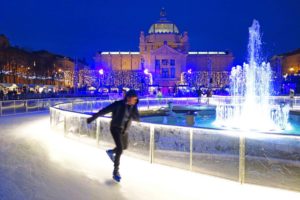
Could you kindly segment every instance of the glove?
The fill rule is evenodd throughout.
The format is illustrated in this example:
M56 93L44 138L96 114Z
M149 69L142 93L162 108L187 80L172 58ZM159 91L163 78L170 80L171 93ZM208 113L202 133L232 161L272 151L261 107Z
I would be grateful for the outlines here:
M88 119L87 117L87 123L89 124L95 119L93 117L89 117Z

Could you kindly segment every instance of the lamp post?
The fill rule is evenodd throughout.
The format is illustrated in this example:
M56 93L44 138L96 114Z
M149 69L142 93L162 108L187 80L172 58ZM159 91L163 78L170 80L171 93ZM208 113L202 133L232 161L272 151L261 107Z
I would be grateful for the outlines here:
M182 72L180 76L180 84L184 84L184 76L186 72Z
M29 75L30 71L30 67L27 67L26 73L27 71L26 76L27 74L27 84L30 84Z
M209 78L208 83L208 88L210 89L212 85L212 62L211 58L208 58L208 62L209 72L208 80Z
M189 84L188 83L189 87L191 87L192 79L191 75L192 73L192 69L190 69L192 68L188 69L187 74L189 75L188 78L189 78L188 82Z
M148 69L144 69L144 74L149 76L149 85L151 85L149 89L150 93L152 93L153 89L152 84L153 86L153 80L152 73L150 73Z
M63 87L63 82L62 84L63 78L62 73L63 75L63 71L60 67L58 70L57 76L58 74L58 85L59 89L61 87Z
M101 79L104 73L104 71L105 70L101 69L98 71L99 75L99 88L102 87L102 80Z
M292 74L293 74L295 70L294 67L290 67L289 70L291 73Z

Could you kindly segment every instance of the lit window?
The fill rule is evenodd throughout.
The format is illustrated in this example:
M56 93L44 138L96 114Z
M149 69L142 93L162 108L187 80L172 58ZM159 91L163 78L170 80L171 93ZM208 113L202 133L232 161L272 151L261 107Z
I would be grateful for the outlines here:
M160 60L157 60L156 58L155 63L155 72L158 73L160 72Z
M166 59L162 59L162 65L168 65L168 60Z
M162 68L162 78L169 78L169 69L167 68Z
M175 66L175 59L171 59L170 61L170 65L173 66Z
M175 68L172 67L171 70L171 78L175 78Z

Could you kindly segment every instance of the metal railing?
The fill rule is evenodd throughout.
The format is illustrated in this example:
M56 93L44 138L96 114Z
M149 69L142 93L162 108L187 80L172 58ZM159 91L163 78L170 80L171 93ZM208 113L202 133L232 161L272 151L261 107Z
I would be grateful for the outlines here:
M127 153L144 160L147 160L151 163L158 163L224 178L244 183L248 183L257 184L293 190L300 191L300 136L283 135L277 134L250 132L235 130L223 130L176 126L138 122L133 122L129 132L129 149ZM101 117L91 124L87 124L86 119L91 115L82 113L87 113L95 109L99 109L111 102L109 101L92 101L90 102L77 102L62 104L50 108L50 116L52 128L62 131L65 137L78 139L83 142L105 148L111 147L114 143L110 134L109 125L111 118ZM151 109L163 106L167 106L167 102L171 101L176 105L193 105L197 98L187 99L165 99L162 101L155 99L140 100L140 109Z
M32 112L43 111L49 110L50 107L59 104L67 103L72 102L88 101L100 99L101 98L51 98L47 99L36 99L18 100L14 100L0 101L0 116L12 115L17 114Z
M0 101L0 116L10 115L15 114L31 112L42 111L49 110L49 108L58 104L73 102L88 101L92 104L92 102L96 102L96 101L101 99L101 97L80 97L76 98L60 98L38 99L11 100L4 101ZM230 102L233 98L229 96L214 96L213 98L209 98L203 97L201 99L188 97L176 98L164 98L160 99L154 98L146 98L142 100L139 104L143 106L147 105L149 108L150 104L152 107L156 105L157 106L163 105L170 101L171 101L175 104L186 105L199 105L199 103L208 103L211 105L216 105L222 103ZM291 100L290 98L286 96L280 97L269 97L276 103L285 103L289 104L292 103L295 108L300 108L300 97L296 97ZM110 96L110 100L102 101L97 104L101 104L101 102L109 102L122 97L118 96ZM95 107L92 105L93 108L98 109L100 105Z

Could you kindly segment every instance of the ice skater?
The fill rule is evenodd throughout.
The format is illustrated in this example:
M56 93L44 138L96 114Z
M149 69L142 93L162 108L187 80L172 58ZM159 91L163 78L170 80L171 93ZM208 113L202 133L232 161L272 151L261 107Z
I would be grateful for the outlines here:
M123 150L127 149L128 143L128 129L130 126L132 120L139 121L139 114L137 106L138 102L138 97L136 91L131 89L125 95L123 100L116 101L101 110L95 114L91 117L87 119L87 123L90 123L100 116L112 112L112 119L110 125L110 130L114 141L116 146L114 149L110 149L106 151L111 160L114 162L113 179L119 182L122 179L119 172L120 158L123 152Z

